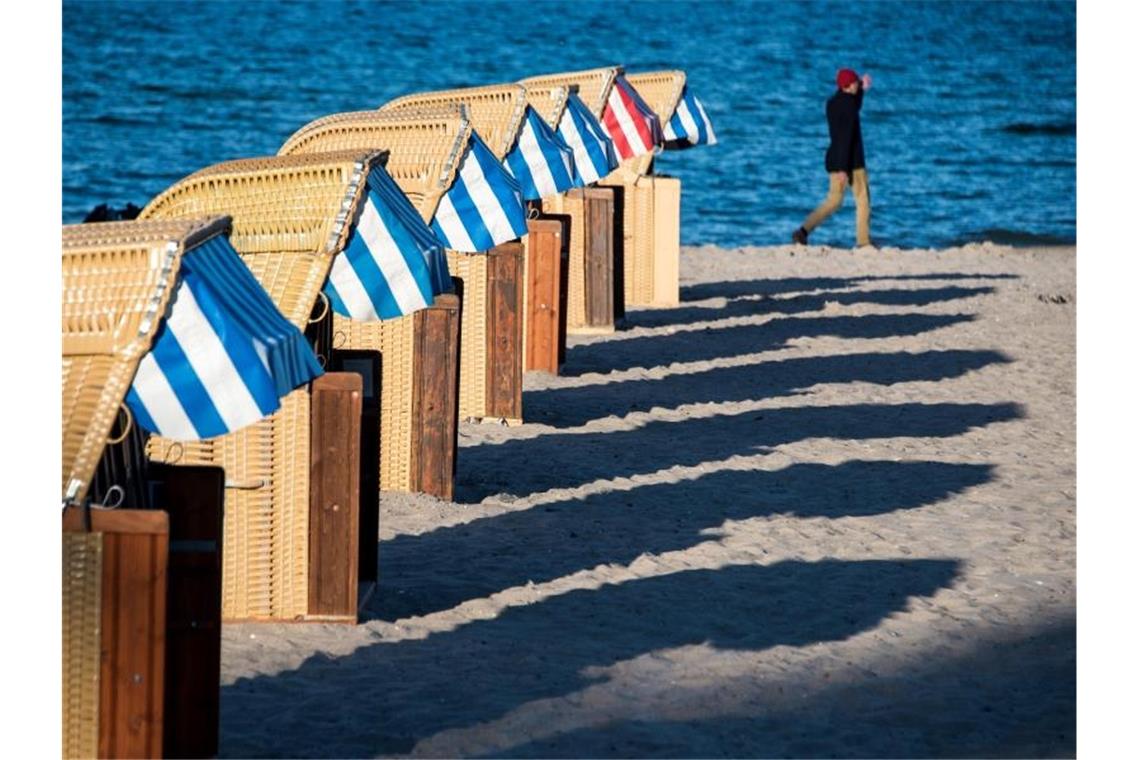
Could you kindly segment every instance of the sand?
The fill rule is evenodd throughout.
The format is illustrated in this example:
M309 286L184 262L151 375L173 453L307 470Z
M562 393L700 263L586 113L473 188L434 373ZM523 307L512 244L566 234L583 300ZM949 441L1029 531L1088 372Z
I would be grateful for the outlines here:
M572 339L563 376L527 376L523 426L463 425L456 502L384 495L379 548L381 586L362 625L226 625L223 633L222 756L1073 756L1075 746L1075 249L972 246L949 250L859 251L819 248L684 248L680 308L629 311L626 328L610 336Z

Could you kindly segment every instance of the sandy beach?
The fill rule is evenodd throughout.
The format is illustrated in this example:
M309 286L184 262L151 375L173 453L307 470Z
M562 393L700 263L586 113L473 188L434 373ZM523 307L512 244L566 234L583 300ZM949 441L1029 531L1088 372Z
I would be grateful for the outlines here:
M682 306L628 311L625 327L613 335L571 339L562 377L527 375L523 426L462 425L456 502L385 493L381 506L380 585L362 625L225 625L223 632L221 756L572 756L1072 756L1075 752L1075 248L1018 249L977 244L955 249L858 251L812 247L682 249Z

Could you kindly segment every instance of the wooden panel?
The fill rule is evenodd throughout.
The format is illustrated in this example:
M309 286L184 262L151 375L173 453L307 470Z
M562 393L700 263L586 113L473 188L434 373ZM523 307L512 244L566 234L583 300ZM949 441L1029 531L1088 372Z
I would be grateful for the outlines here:
M588 326L595 328L612 328L614 323L613 284L614 263L613 258L613 197L611 189L592 188L584 191L585 196L586 274L586 321Z
M311 405L311 452L308 609L308 616L355 619L357 607L359 542L360 424L362 405L362 379L358 373L325 373L313 382Z
M111 511L93 510L89 514L91 531L104 533L100 626L99 756L120 758L157 757L162 753L168 535L168 519L165 511L120 509ZM64 513L63 530L84 530L84 513L80 508L70 508Z
M522 323L521 316L522 294L522 243L510 242L497 246L488 253L488 281L487 384L488 391L487 408L488 416L513 421L522 420Z
M608 190L611 195L612 208L611 217L611 245L613 265L613 310L615 323L620 322L625 316L626 299L625 268L625 189L621 184L598 189Z
M527 282L527 330L525 370L558 374L560 326L563 314L560 306L561 278L562 222L552 219L533 219L528 222L528 237L526 270Z
M176 466L154 463L149 467L150 503L162 507L169 516L168 598L165 667L163 757L211 757L217 754L220 691L222 536L225 472L221 467L197 466Z
M437 295L434 307L416 312L415 385L413 420L412 490L430 494L450 501L454 492L458 430L459 364L460 320L461 298L455 294Z
M673 177L657 176L654 179L653 208L653 304L657 306L679 306L680 205L681 180Z
M353 372L361 376L363 389L361 421L359 509L359 528L358 577L361 584L377 582L378 564L377 546L379 523L380 468L375 464L381 461L380 443L381 439L381 417L380 410L383 385L383 358L379 351L357 349L351 350L338 349L333 352L330 368L333 372Z

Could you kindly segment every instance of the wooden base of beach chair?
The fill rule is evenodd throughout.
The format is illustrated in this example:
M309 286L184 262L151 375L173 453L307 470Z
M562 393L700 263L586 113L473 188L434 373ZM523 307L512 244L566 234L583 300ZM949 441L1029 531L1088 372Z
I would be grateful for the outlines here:
M448 252L449 267L453 277L461 282L463 306L461 311L459 417L465 420L522 420L522 355L523 249L521 242L513 241L495 247L485 253L471 254Z
M358 578L363 590L358 595L358 611L364 603L364 594L369 593L378 579L378 548L380 473L379 467L372 464L380 462L380 400L382 393L382 355L377 351L353 350L332 350L328 368L334 372L351 372L360 377L362 385L362 398L359 454L361 462L359 488L359 527Z
M567 333L572 334L595 334L613 331L615 323L614 242L613 232L614 194L610 188L597 187L573 190L543 201L545 211L570 216L569 262L566 274L567 286Z
M563 271L564 254L568 255L567 243L569 220L563 215L529 220L525 248L526 252L524 290L524 371L537 371L557 375L565 352L566 326L564 302Z
M360 428L363 388L361 375L351 372L328 372L312 382L311 417L311 448L309 541L308 620L356 622L358 607L358 567L360 547Z
M160 505L169 516L169 556L167 574L167 596L166 637L163 757L214 757L218 754L221 645L222 536L225 472L219 467L150 464L146 473L153 504Z
M154 510L89 510L70 506L63 514L63 715L64 755L70 757L159 757L163 751L163 723L169 522L166 512Z
M438 295L432 306L397 319L365 323L348 320L338 316L334 319L333 366L340 368L336 356L342 351L375 351L381 354L381 377L379 395L379 456L361 460L377 463L379 488L383 491L420 492L446 499L453 497L458 427L460 297L456 294Z
M680 179L660 175L634 176L624 169L620 169L605 180L606 185L620 186L623 192L624 284L625 306L667 307L679 305L680 193Z

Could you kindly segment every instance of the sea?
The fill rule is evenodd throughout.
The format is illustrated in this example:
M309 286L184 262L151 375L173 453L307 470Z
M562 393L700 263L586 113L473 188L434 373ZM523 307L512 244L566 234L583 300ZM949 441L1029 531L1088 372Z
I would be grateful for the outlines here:
M657 172L682 179L682 240L686 245L782 245L827 191L824 155L828 141L825 108L840 67L872 75L861 114L872 203L872 237L877 245L923 248L984 241L1016 245L1076 242L1076 8L1074 2L849 1L845 2L515 1L442 2L124 1L63 0L62 214L64 223L80 222L96 204L141 205L173 183L202 167L232 159L273 154L296 129L325 114L373 108L403 94L516 80L529 76L620 64L630 71L682 69L713 123L720 144L666 152L657 159ZM853 200L848 196L842 209L814 233L810 242L850 247L854 242Z

